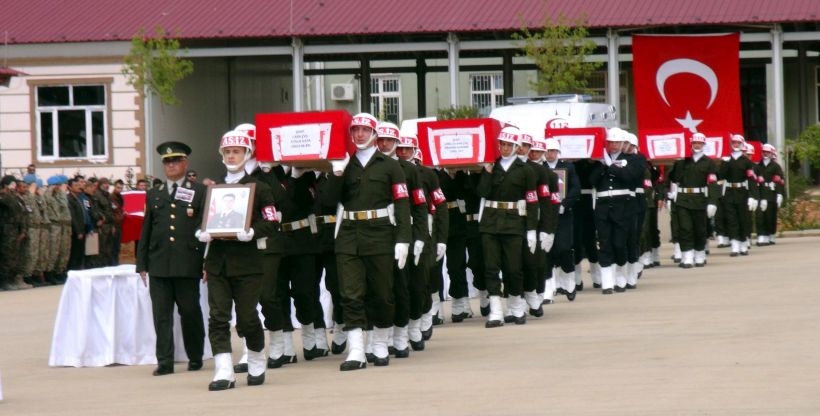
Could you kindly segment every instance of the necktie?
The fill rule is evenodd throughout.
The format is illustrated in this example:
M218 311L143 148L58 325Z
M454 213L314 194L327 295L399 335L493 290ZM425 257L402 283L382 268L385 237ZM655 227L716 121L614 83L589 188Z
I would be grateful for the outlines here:
M171 195L173 196L176 192L178 187L178 185L175 181L172 186L169 190Z

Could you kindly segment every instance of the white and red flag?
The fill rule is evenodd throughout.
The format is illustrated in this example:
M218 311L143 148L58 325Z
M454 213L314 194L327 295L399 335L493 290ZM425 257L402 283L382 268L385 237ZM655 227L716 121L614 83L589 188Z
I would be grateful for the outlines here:
M670 36L656 35L635 35L632 43L637 120L640 129L663 130L716 131L743 132L739 83L739 33L725 35Z

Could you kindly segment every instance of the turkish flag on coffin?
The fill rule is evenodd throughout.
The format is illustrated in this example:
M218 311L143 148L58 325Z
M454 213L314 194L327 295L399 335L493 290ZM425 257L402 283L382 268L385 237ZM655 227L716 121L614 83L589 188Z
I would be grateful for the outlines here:
M122 226L121 242L124 243L140 239L140 235L144 217L146 198L146 191L127 191L122 193L124 204L123 208L124 214L124 220Z
M663 36L635 35L632 42L637 119L639 130L687 129L691 132L702 131L719 131L742 132L742 120L739 87L739 33L729 35Z

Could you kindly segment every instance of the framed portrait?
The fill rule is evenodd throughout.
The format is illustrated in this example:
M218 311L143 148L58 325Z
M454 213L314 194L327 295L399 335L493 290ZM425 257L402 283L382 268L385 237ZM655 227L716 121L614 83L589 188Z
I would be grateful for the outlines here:
M202 231L207 232L214 238L235 239L238 231L249 230L251 223L253 210L255 183L247 184L226 184L209 186L207 194L208 208L206 219L202 222Z
M558 176L559 189L559 193L562 201L566 198L567 174L567 169L558 168L554 169L554 173Z

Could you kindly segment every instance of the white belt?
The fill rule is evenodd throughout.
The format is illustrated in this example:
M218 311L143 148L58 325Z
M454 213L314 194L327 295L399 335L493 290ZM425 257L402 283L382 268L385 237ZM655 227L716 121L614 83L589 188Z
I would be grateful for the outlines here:
M726 182L725 185L728 188L747 188L748 186L747 180L742 182L738 182L736 183L730 182Z
M634 192L637 194L644 194L644 188L636 188Z
M594 191L593 189L581 189L580 193L583 194L593 195Z
M776 188L776 183L774 182L765 182L764 185L765 187L770 189L774 191Z
M622 196L633 196L635 195L633 191L627 190L609 190L611 191L607 191L597 192L597 195L596 193L597 198L609 197Z
M317 224L331 224L336 222L336 216L334 215L326 215L322 216L317 216L316 219Z
M283 223L281 227L282 231L288 232L291 231L295 231L301 229L306 228L310 226L310 221L306 218L301 220L285 223Z
M467 214L465 217L468 222L471 221L478 221L478 214Z
M366 220L382 218L388 217L389 213L387 208L380 209L360 211L343 211L342 215L343 219L352 220Z
M517 211L518 207L517 202L499 201L485 201L484 204L485 207L497 209L506 209L511 210L516 209Z
M696 194L703 193L705 192L704 188L687 188L683 187L678 189L678 192L686 194Z

